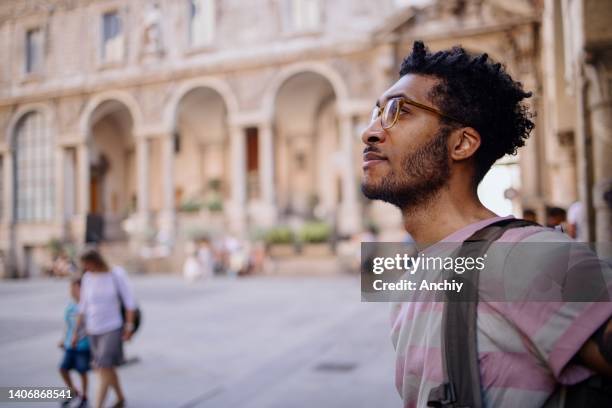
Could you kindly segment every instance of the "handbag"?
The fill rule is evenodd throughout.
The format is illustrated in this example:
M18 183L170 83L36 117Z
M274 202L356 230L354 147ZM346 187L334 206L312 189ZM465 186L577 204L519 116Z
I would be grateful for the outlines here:
M125 324L126 320L127 314L127 310L123 301L116 279L115 273L112 270L110 271L117 294L118 299L120 304L120 311L122 318L122 320ZM140 308L138 305L134 311L134 317L133 322L134 326L133 329L132 334L135 334L139 328L141 324L142 317L142 313Z

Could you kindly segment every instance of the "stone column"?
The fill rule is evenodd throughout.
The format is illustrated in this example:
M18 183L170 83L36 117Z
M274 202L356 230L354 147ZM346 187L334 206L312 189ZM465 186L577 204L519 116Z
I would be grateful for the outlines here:
M246 229L246 147L244 130L242 126L230 125L230 143L231 169L231 204L227 216L229 220L231 232L240 236L244 234Z
M20 260L19 255L21 248L18 247L16 233L16 217L17 217L15 205L16 185L13 162L14 160L14 147L10 147L3 156L4 176L3 182L5 186L4 195L5 204L3 218L7 232L8 250L4 273L4 277L14 278L20 276Z
M169 133L161 136L162 167L163 199L163 208L159 220L159 233L158 240L161 245L172 246L174 242L176 229L175 200L174 189L175 191L174 168L174 138L173 134Z
M138 233L142 234L141 238L145 239L148 230L149 224L149 179L148 175L149 171L149 141L145 135L136 135L136 146L137 200L137 229Z
M77 211L77 216L72 224L72 232L77 243L83 243L85 239L86 224L87 216L90 210L90 171L89 148L86 141L82 141L76 148L77 164L77 192L78 196Z
M612 147L610 141L612 141L612 97L607 85L608 73L612 71L612 66L608 67L604 64L590 65L585 66L585 74L588 84L584 102L587 110L587 131L592 136L591 144L592 154L584 160L592 159L592 183L591 190L593 206L592 222L589 224L592 230L590 238L598 242L612 242L612 213L610 200L612 200L608 195L612 195L612 162L610 158L612 154Z
M342 172L342 201L340 204L340 212L338 215L338 226L340 234L352 234L358 232L361 227L360 223L358 197L357 196L357 182L353 152L354 148L354 140L356 136L353 131L353 119L351 115L346 113L341 113L339 119L339 126L341 145L341 150L343 155Z
M55 163L54 190L55 198L54 219L57 224L59 224L61 231L61 236L63 239L67 239L69 234L69 228L68 221L64 215L64 209L65 205L64 194L65 183L64 176L64 157L65 155L63 146L57 145L55 151Z
M272 226L276 220L275 184L274 169L275 169L273 135L271 121L263 122L259 127L259 179L261 191L261 198L263 205L261 209L261 218L257 220L259 225Z
M14 206L13 197L15 186L13 180L13 156L11 151L9 150L2 153L3 159L3 167L2 171L3 175L3 180L1 180L4 186L4 196L2 197L4 204L3 208L2 221L3 225L10 225L13 219Z
M62 170L63 198L62 213L63 218L69 221L74 216L77 211L77 206L75 206L76 197L76 185L75 181L76 167L76 149L74 148L68 147L63 149L63 165Z
M89 154L89 150L87 145L85 142L78 145L77 150L78 180L78 213L81 215L87 215L90 209L89 182L90 175L89 174L90 169Z
M534 119L536 126L523 148L519 149L520 184L520 195L522 210L529 208L535 210L540 221L545 219L546 196L545 189L548 183L546 182L549 169L547 168L544 153L545 152L542 139L538 133L540 131L543 135L544 124L541 114ZM522 82L525 89L530 90L538 89L537 81L534 75L526 75ZM537 112L542 111L542 98L536 93L532 99L527 101L531 109Z
M588 82L584 74L584 66L581 65L575 80L576 102L576 164L578 184L578 196L583 206L584 218L585 222L582 226L584 229L584 237L591 242L595 240L594 210L593 203L593 164L592 135L589 128L589 122L587 114L587 104L588 102L587 89Z

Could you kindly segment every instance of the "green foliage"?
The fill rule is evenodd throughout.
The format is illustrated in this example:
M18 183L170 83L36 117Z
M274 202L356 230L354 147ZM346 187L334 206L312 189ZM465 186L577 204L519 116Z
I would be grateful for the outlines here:
M51 238L47 243L47 248L53 258L63 254L74 260L77 255L77 249L75 245L70 242L64 241L58 238Z
M211 196L208 200L206 204L207 209L211 212L222 212L223 210L223 202L220 196L219 196L215 194Z
M271 244L290 244L294 242L294 234L290 227L286 226L277 226L268 230L265 234L265 239L266 243Z
M178 210L181 212L190 213L192 213L200 211L204 206L201 202L197 200L191 199L181 203Z
M266 241L267 243L267 238L268 230L264 228L260 227L254 226L249 229L248 234L250 240L254 242L261 241Z
M208 189L209 189L214 192L219 192L221 189L222 184L221 179L217 178L213 178L208 181Z
M327 242L331 236L332 230L329 224L324 222L318 221L312 221L304 224L300 230L299 235L300 241L306 243L318 243Z
M51 253L53 257L57 256L64 251L64 245L62 241L57 238L53 238L48 241L47 246L48 249Z

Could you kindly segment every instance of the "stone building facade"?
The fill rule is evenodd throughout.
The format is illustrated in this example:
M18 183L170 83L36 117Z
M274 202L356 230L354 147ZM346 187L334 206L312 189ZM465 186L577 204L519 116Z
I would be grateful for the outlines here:
M612 236L612 134L612 27L609 23L612 19L612 5L609 1L547 0L544 4L542 19L542 34L543 100L544 155L547 171L547 182L543 193L552 202L565 206L571 204L570 200L579 200L582 205L583 232L582 239L599 242L612 242Z
M188 228L216 229L244 236L253 230L312 216L330 221L343 236L358 232L369 219L383 227L397 225L398 214L384 204L363 202L358 187L361 158L360 131L368 122L374 99L396 79L399 65L414 39L424 39L433 50L460 43L472 51L484 52L501 61L537 95L532 101L537 111L554 110L557 102L544 101L541 26L558 2L480 0L476 1L256 0L25 0L0 3L0 145L0 244L7 276L31 273L44 248L53 238L82 243L89 232L101 234L93 239L118 242L152 242L170 248ZM549 146L564 146L563 136L550 136L562 128L546 115L539 115L537 133L518 157L504 159L495 169L513 169L505 182L489 181L489 186L505 186L515 213L524 205L541 210L550 203L568 204L577 198L578 190L562 185L564 176L574 177L580 158L547 153ZM599 172L578 179L591 183L606 177ZM609 121L600 132L609 150ZM563 162L548 172L546 159ZM566 0L564 4L593 4L597 1Z

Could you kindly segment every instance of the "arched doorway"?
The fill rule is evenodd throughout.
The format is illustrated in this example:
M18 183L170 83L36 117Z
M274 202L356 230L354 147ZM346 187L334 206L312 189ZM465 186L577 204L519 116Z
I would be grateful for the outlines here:
M330 81L320 74L308 71L295 74L287 79L280 87L276 97L274 118L276 171L278 206L281 217L289 217L333 219L341 198L341 167L342 157L336 106L336 94Z
M222 222L226 204L230 198L230 178L229 141L227 125L227 109L223 97L216 91L208 87L195 87L184 94L179 100L176 107L174 138L174 184L175 206L179 212L185 214L189 213Z
M90 127L88 143L89 175L89 201L87 235L86 240L97 242L103 240L118 240L126 238L122 225L123 221L137 210L137 195L135 153L135 140L133 134L133 118L128 106L116 100L107 100L99 104L93 111L90 117Z

